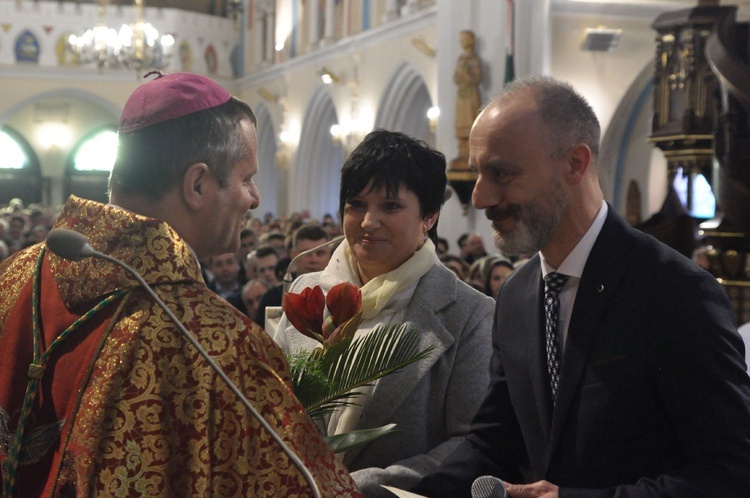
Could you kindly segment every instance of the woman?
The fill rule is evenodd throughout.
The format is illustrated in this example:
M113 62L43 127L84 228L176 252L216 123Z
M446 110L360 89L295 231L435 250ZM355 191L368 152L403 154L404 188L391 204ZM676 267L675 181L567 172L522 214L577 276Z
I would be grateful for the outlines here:
M500 288L504 282L514 271L513 263L503 255L499 254L491 254L476 260L470 267L467 283L477 289L494 299L497 298Z
M381 324L410 322L421 334L420 348L435 347L429 358L411 365L399 373L382 378L366 396L358 399L358 405L345 408L333 414L327 424L328 435L396 423L400 432L388 435L362 447L347 451L342 458L366 497L392 496L379 485L384 484L405 488L413 486L457 446L466 434L475 411L484 395L488 381L494 302L460 281L437 259L434 243L439 212L446 195L445 157L422 142L400 133L378 130L370 133L344 164L341 175L340 211L345 237L323 272L302 275L289 290L296 293L319 284L326 293L336 284L346 280L361 287L363 298L363 321L357 334L365 334ZM288 353L313 349L317 343L300 334L282 317L275 338Z
M496 300L500 290L505 281L514 271L513 263L508 259L500 255L495 255L490 263L486 279L485 287L487 294Z

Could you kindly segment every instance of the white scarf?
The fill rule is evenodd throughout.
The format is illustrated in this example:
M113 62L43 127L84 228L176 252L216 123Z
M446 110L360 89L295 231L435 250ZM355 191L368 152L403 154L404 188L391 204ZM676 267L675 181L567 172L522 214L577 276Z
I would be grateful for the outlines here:
M438 261L433 242L428 238L420 249L415 252L413 256L399 267L387 273L377 276L362 286L357 269L356 262L348 243L345 239L335 251L327 267L320 275L320 284L325 294L336 284L347 281L361 286L362 300L363 320L368 320L375 317L390 304L393 297L403 290L413 287L419 280Z
M434 245L428 238L421 248L415 252L413 256L398 268L377 277L362 286L353 255L346 239L335 251L327 267L320 275L319 284L326 294L335 285L343 281L348 281L361 286L363 319L356 336L368 333L379 325L386 324L400 316L400 312L410 301L419 279L438 261ZM331 415L327 425L328 435L346 433L358 428L362 410L367 399L371 396L374 386L364 386L358 389L363 395L355 400L354 404L338 409ZM336 456L343 462L343 453Z

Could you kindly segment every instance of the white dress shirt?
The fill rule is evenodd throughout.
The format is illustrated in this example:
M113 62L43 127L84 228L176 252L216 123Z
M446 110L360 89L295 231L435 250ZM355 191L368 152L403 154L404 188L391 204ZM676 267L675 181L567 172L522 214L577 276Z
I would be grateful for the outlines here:
M543 255L540 251L540 260L543 277L552 272L563 274L569 277L559 294L560 308L560 322L557 329L563 331L560 339L561 344L560 352L564 355L564 348L567 338L569 325L573 307L581 277L587 260L593 246L604 224L608 210L606 202L602 200L602 205L593 222L584 236L561 264L559 268L555 268L547 262Z

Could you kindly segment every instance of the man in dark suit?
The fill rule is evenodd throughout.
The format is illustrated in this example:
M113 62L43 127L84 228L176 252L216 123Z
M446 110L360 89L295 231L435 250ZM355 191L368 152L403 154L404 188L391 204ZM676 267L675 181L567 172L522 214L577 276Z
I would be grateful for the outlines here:
M538 253L505 282L498 298L493 337L491 384L466 441L413 491L428 496L468 497L473 480L488 474L504 480L510 497L750 497L750 383L745 372L743 348L728 299L715 279L679 253L628 226L603 199L596 172L600 126L590 105L568 85L544 76L515 81L478 116L470 135L470 163L479 172L472 203L492 221L497 246L505 254ZM558 294L545 292L545 277L564 283Z

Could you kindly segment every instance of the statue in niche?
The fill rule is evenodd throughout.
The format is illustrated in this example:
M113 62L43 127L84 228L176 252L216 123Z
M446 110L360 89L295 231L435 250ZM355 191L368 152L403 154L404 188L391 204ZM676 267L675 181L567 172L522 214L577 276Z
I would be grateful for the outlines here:
M475 51L475 36L472 30L462 30L459 39L463 52L458 59L454 74L454 82L457 86L455 110L455 131L459 149L458 157L454 162L458 167L468 165L469 147L468 141L471 127L478 114L481 103L479 84L482 79L482 65L481 60Z

